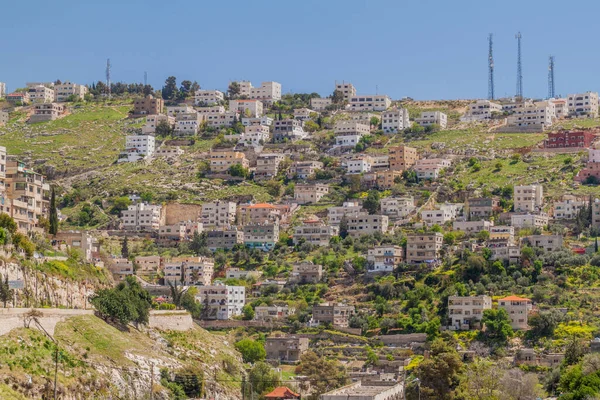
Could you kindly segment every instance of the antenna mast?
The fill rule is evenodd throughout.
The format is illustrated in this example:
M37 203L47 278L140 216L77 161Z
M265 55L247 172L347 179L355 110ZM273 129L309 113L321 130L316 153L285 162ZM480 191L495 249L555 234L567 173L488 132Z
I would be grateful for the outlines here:
M518 48L517 69L517 81L516 96L519 100L523 98L522 73L522 69L521 50L521 40L522 36L520 32L519 32L514 36L517 40L518 44Z
M106 81L108 98L110 99L111 97L111 66L110 59L107 59L106 70Z
M145 70L144 75L144 86L148 85L147 84L147 73Z
M493 48L493 35L491 32L488 37L489 46L488 63L488 100L494 100L495 96L494 91L494 71Z
M554 68L554 56L549 56L548 78L548 98L555 98L555 89Z

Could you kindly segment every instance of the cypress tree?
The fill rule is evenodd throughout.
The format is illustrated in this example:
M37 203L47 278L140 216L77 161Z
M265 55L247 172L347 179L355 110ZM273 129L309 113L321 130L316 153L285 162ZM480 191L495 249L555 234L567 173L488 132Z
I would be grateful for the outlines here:
M348 235L348 221L346 215L344 214L341 219L340 221L339 228L339 236L343 239L345 239Z
M123 241L122 246L121 254L123 258L129 258L128 244L128 240L127 236L125 236Z
M49 220L49 233L53 235L56 235L58 231L58 225L59 225L57 209L56 204L55 190L52 186L50 205Z

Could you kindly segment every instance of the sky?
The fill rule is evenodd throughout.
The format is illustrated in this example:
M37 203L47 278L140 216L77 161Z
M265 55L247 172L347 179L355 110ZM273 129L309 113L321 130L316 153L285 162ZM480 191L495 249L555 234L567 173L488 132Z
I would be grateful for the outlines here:
M335 81L352 82L360 94L386 94L395 99L407 96L417 99L470 99L487 97L488 33L494 34L495 84L497 97L514 95L516 88L517 31L522 33L523 90L525 97L544 98L548 92L548 56L555 55L555 78L557 95L599 90L597 69L600 62L596 16L600 14L600 1L580 0L572 3L554 0L507 0L497 1L445 0L272 0L239 1L227 0L96 0L4 1L0 29L0 81L6 82L9 91L25 86L25 82L64 80L86 84L105 79L106 58L112 60L112 82L142 82L146 70L149 84L159 89L168 76L197 81L203 89L225 89L231 80L251 80L256 87L263 81L280 81L284 93L316 92L324 96L332 94Z

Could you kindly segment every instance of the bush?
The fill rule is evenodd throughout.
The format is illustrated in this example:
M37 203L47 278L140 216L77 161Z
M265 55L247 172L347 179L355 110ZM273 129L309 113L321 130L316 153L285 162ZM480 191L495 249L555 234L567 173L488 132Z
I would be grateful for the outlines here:
M266 357L266 352L263 344L254 340L246 338L248 339L243 339L235 343L235 347L242 355L243 361L249 363L253 363L264 360Z

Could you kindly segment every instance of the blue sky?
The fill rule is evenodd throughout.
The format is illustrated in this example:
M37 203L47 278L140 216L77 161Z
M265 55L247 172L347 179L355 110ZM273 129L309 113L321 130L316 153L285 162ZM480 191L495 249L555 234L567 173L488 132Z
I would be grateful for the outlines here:
M421 99L483 98L487 96L487 34L495 34L496 95L514 95L516 84L516 31L523 34L523 56L524 96L545 97L547 93L547 66L550 53L556 57L556 92L562 94L591 90L598 91L597 67L600 60L596 25L600 4L597 0L562 1L552 0L487 1L455 0L258 0L254 1L210 0L60 0L50 1L6 1L2 8L0 81L6 82L10 90L23 86L26 81L69 80L79 83L89 83L103 78L106 58L111 58L113 81L142 82L144 71L148 72L149 83L159 89L168 75L197 81L205 89L226 89L228 81L238 79L251 80L255 85L267 79L282 83L284 92L314 92L329 96L337 79L355 83L359 94L387 94L395 99L405 96Z

